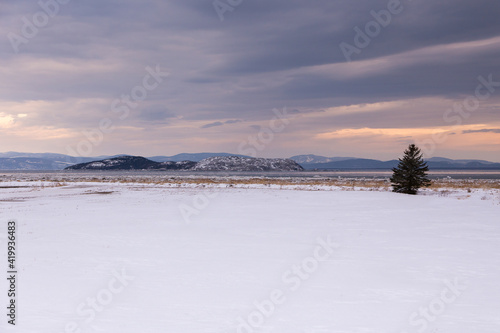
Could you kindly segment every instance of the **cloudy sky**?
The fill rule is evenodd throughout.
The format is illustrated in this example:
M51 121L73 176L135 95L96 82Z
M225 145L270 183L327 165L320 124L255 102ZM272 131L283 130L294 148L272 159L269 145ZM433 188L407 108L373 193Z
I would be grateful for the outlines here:
M500 162L500 2L495 0L359 0L355 1L317 0L313 1L281 0L142 0L41 0L20 0L1 3L0 10L0 129L1 151L52 152L92 156L107 154L171 155L183 152L254 152L261 157L282 157L310 153L328 156L351 156L384 159L396 158L408 144L414 142L422 146L428 157L476 158Z

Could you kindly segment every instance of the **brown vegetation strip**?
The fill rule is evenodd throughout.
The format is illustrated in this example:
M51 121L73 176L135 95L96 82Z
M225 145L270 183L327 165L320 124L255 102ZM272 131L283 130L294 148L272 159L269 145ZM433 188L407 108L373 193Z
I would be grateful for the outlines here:
M343 178L337 177L333 178L291 177L276 178L272 177L222 177L212 176L202 177L180 176L151 177L147 176L132 176L80 177L63 177L57 176L50 179L44 179L44 182L53 182L45 186L64 186L68 183L83 182L108 183L127 183L161 185L168 185L168 184L181 186L182 184L211 185L251 185L255 184L268 186L272 185L287 186L321 186L356 187L385 190L389 190L391 185L389 179L359 178ZM494 179L452 179L446 178L433 180L430 189L461 189L465 190L480 189L500 189L500 180ZM0 188L25 188L30 186L5 186ZM113 192L93 192L91 194L110 194ZM38 181L41 179L27 179L24 181Z
M33 186L0 186L0 189L9 189L24 188L30 188Z
M85 195L93 194L108 195L114 193L114 191L94 191L96 192L91 192L81 193Z

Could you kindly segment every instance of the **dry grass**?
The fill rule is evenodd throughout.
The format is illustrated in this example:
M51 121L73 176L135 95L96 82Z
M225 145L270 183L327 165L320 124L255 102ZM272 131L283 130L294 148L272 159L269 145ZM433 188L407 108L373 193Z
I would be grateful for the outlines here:
M9 199L4 199L0 200L0 202L24 202L27 200L23 198L21 199L15 198L11 198Z
M433 181L431 186L428 188L433 189L443 188L454 189L461 189L465 190L480 189L500 189L500 180L483 180L473 179L455 180L451 180L445 179L443 180L439 180Z
M29 188L32 186L0 186L0 189L10 189L25 188Z
M190 176L186 175L172 176L151 176L147 175L131 176L106 176L100 177L80 175L63 176L59 175L39 177L31 176L21 181L40 181L43 183L34 187L64 187L76 182L107 183L128 183L148 185L167 185L179 187L187 184L201 187L210 186L226 185L226 187L252 185L275 186L300 186L301 188L322 186L329 187L339 187L346 190L362 189L380 191L386 191L391 190L391 185L389 179L362 178L320 177L273 177L217 176ZM455 179L445 178L433 180L429 189L433 191L442 190L464 190L470 192L475 189L500 190L500 180L494 179ZM11 188L26 187L28 186L0 186L0 188ZM105 192L98 194L109 194L111 193ZM11 182L19 179L10 179ZM4 179L4 181L9 181L9 179Z
M154 183L159 185L168 184L183 184L210 185L215 184L238 185L251 185L255 184L262 185L269 185L292 186L296 185L317 186L353 187L387 189L388 191L391 187L390 181L385 179L365 179L361 178L357 179L344 179L328 178L322 179L300 178L250 178L246 179L230 178L178 178L176 179L169 179L153 182L146 180L139 181L139 183L150 184ZM433 190L438 189L460 189L464 190L481 189L500 189L500 181L496 180L455 180L442 179L434 180L429 188Z
M102 195L108 195L113 193L116 191L93 191L91 192L86 192L81 194L86 195L97 194Z

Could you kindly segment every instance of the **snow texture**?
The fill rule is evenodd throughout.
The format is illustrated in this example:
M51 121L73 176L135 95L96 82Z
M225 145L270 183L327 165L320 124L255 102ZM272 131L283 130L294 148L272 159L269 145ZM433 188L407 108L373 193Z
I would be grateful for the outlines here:
M83 182L64 183L10 181L1 183L0 208L3 221L0 231L0 247L5 257L7 221L14 218L18 225L19 270L18 323L14 328L8 325L4 314L0 326L0 332L108 332L130 333L145 332L200 333L241 332L312 333L383 332L500 333L500 250L500 205L492 198L484 200L484 192L464 192L453 196L424 195L412 196L377 191L346 191L318 186L316 190L298 190L293 187L250 185L244 188L219 184L206 188L195 184L155 184ZM0 281L1 301L5 312L7 286L5 278ZM339 244L328 250L328 242Z

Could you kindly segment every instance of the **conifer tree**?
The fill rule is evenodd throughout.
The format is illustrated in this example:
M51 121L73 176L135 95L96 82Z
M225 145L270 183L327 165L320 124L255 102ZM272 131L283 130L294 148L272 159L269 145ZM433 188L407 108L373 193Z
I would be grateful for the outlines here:
M429 186L431 185L431 181L427 177L427 171L429 171L427 164L423 159L423 156L420 149L414 144L410 144L407 150L405 150L403 158L399 158L399 163L397 167L392 169L393 173L392 177L390 179L394 192L416 195L419 188Z

